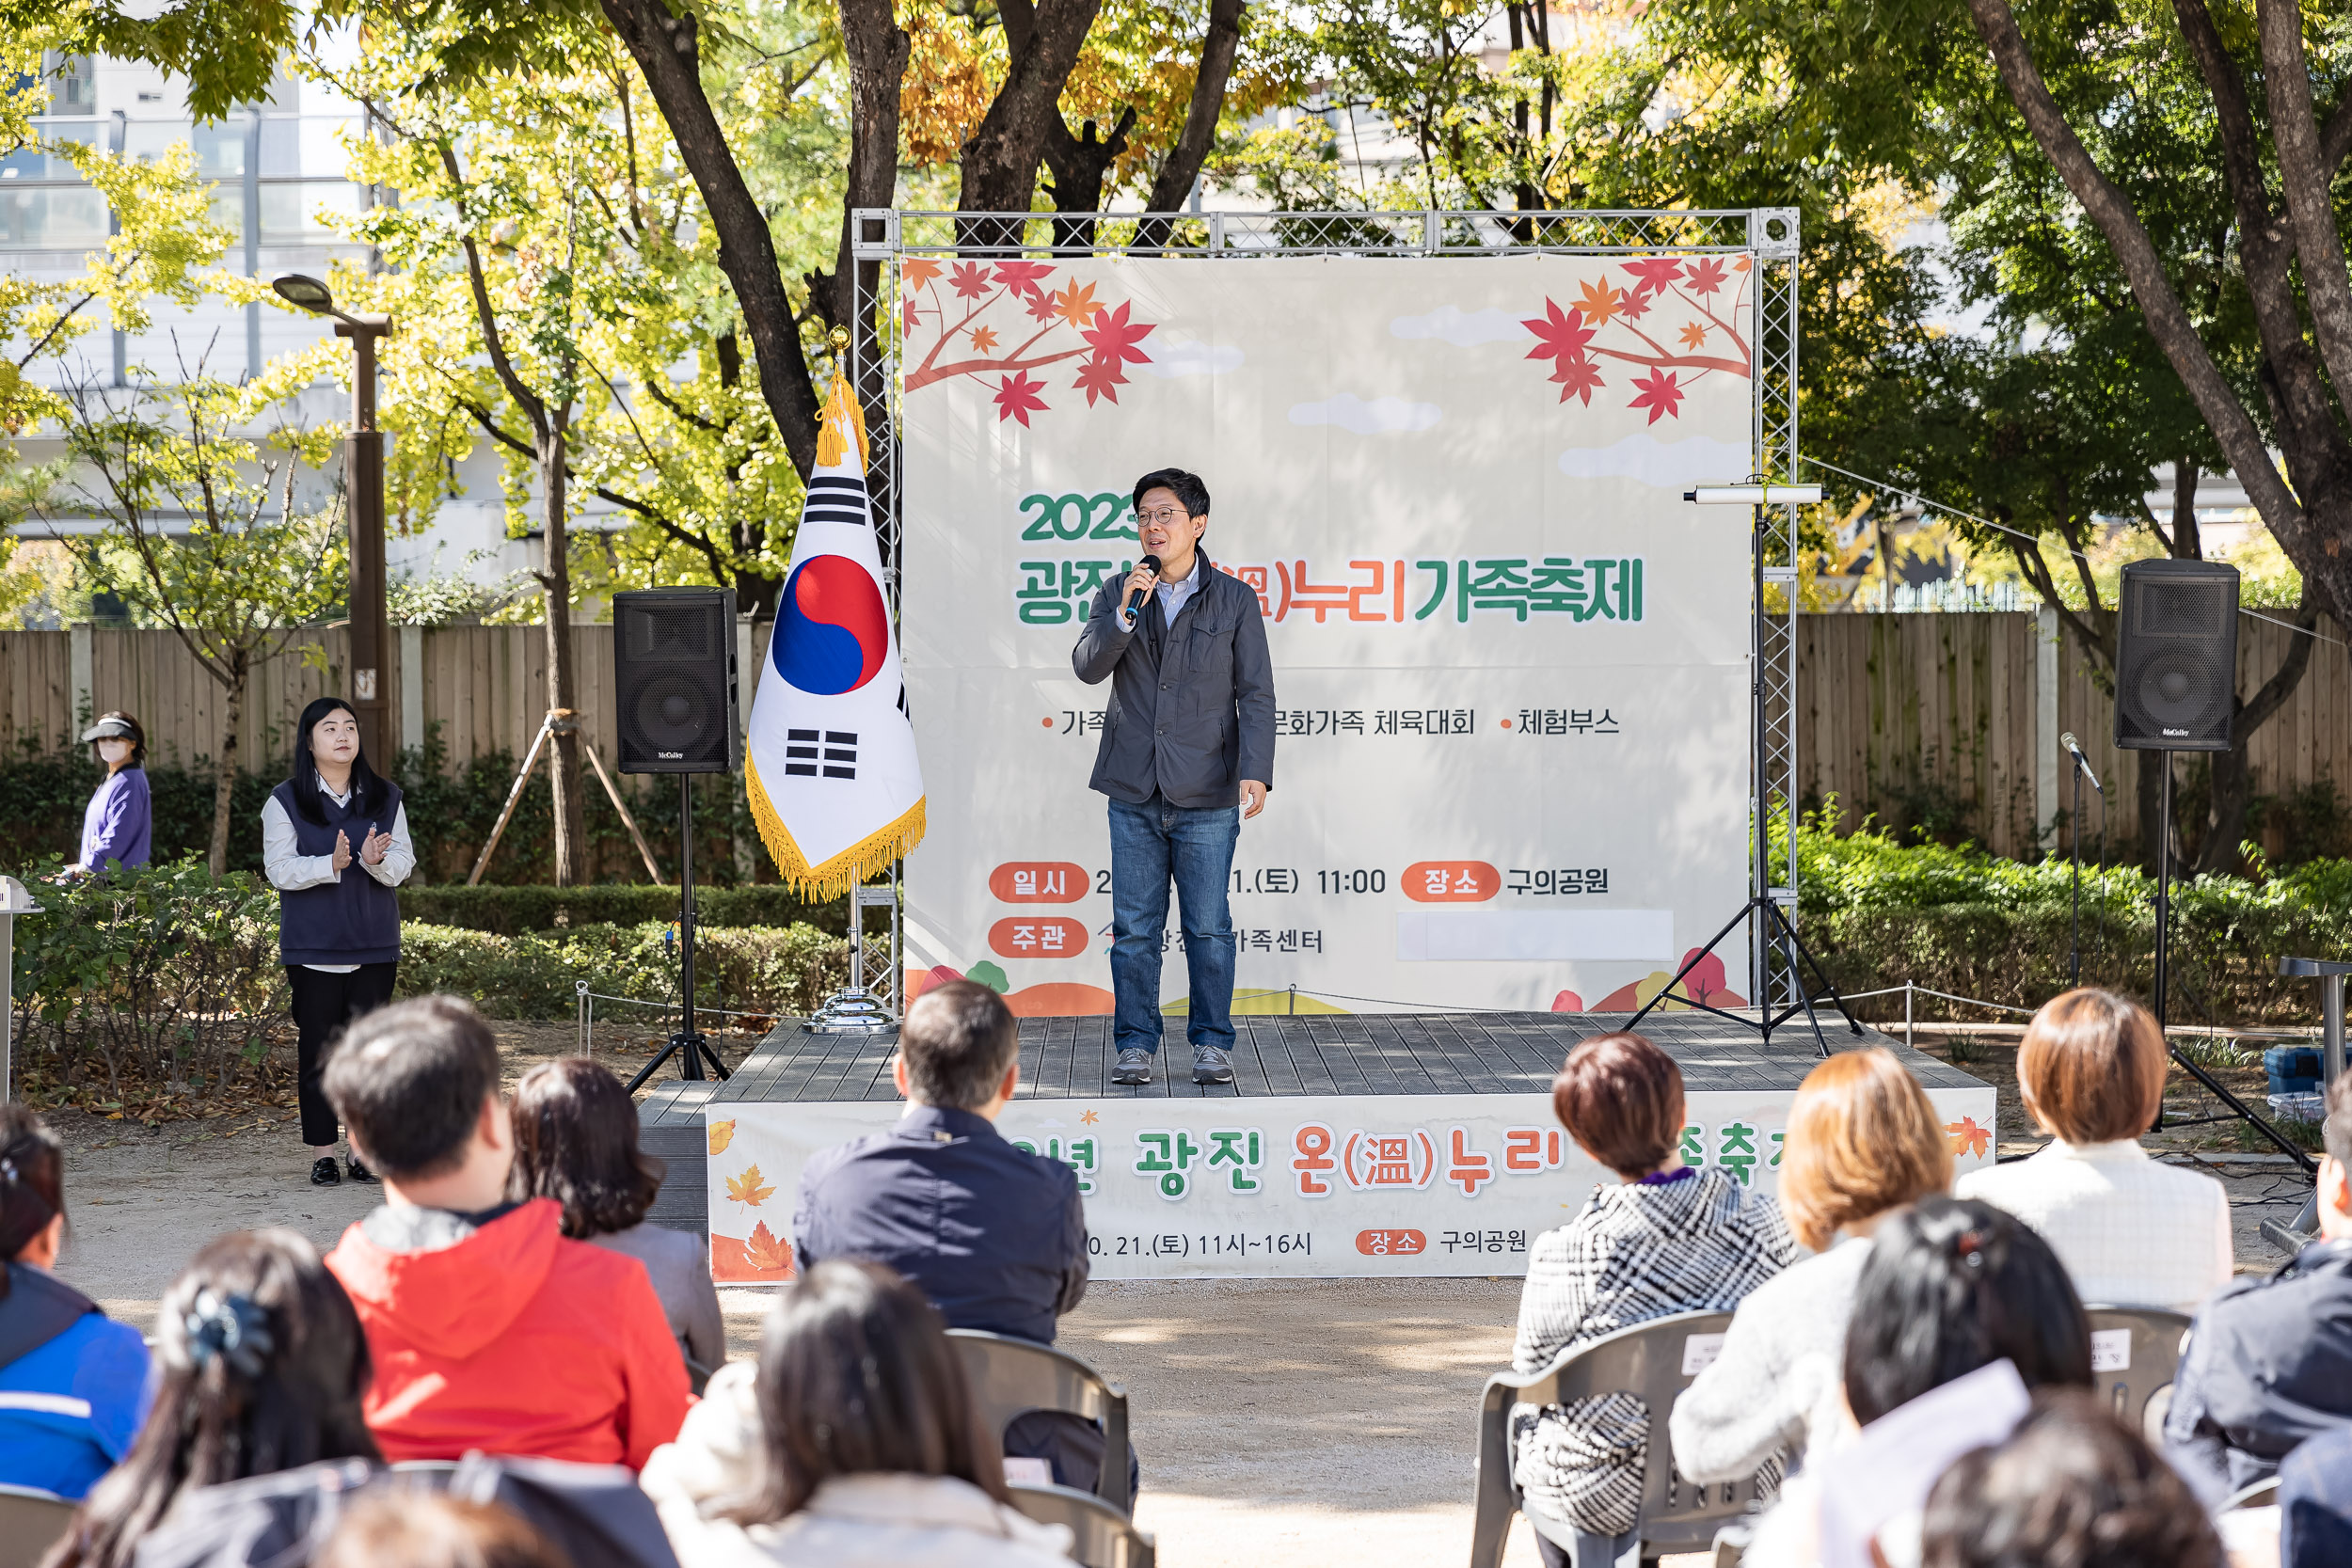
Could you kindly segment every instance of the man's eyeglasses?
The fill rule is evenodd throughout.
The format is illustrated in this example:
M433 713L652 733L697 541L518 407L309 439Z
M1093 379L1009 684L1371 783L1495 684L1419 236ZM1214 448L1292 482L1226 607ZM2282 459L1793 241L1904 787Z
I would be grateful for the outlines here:
M1166 527L1188 519L1190 515L1181 508L1169 507L1142 512L1138 515L1139 522Z

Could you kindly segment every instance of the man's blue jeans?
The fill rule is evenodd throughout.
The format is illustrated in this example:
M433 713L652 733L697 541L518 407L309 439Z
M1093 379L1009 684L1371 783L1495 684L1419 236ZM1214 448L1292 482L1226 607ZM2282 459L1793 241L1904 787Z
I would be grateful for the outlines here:
M1115 996L1115 1048L1157 1052L1163 1036L1159 988L1171 879L1176 888L1189 983L1187 1037L1191 1045L1231 1050L1234 1037L1231 1015L1236 947L1229 911L1228 891L1238 832L1239 808L1182 808L1156 797L1143 804L1109 801L1114 937L1110 958Z

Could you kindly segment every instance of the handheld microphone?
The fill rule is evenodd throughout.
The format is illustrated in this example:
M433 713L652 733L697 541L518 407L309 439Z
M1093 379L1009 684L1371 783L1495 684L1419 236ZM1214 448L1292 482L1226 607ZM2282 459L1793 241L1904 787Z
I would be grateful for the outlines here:
M2094 790L2104 795L2104 789L2095 774L2090 768L2085 755L2074 736L2069 731L2060 736L2061 745L2071 753Z
M1131 626L1139 612L1141 598L1136 594L1131 594L1121 606L1120 612L1123 621ZM1146 554L1141 559L1137 565L1150 568L1156 577L1162 567L1162 562L1157 556ZM1148 588L1142 593L1150 593Z

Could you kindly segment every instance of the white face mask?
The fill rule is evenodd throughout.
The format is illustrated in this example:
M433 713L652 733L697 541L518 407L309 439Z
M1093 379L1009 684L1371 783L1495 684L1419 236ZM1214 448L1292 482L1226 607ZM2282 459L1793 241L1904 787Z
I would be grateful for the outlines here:
M98 754L110 767L117 766L128 760L133 751L132 743L124 737L107 737L97 742Z

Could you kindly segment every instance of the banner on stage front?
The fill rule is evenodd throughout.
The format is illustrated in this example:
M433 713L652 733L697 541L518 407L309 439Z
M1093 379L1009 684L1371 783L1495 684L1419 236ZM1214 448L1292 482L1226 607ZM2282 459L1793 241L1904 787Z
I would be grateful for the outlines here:
M1524 1275L1533 1239L1569 1221L1598 1183L1616 1181L1566 1139L1546 1094L1509 1095L1021 1100L1007 1105L996 1126L1008 1139L1072 1166L1085 1205L1093 1275L1104 1278ZM719 1282L769 1282L792 1276L791 1225L801 1170L811 1156L853 1137L887 1131L905 1110L898 1101L739 1103L707 1110L710 1258ZM1719 1169L1757 1193L1777 1195L1791 1091L1689 1091L1678 1151L1687 1164ZM1962 1174L1992 1164L1994 1090L1983 1087L1927 1089Z
M1749 811L1749 514L1683 501L1692 483L1739 480L1755 469L1754 260L1745 255L901 261L905 673L914 730L931 779L930 834L906 865L910 989L959 974L993 986L1025 1016L1109 1012L1109 851L1104 800L1087 789L1110 688L1078 682L1069 657L1093 594L1137 558L1132 483L1163 466L1198 471L1214 498L1203 549L1257 593L1274 660L1279 714L1271 803L1242 830L1231 888L1240 1010L1320 1012L1470 1006L1613 1011L1640 1006L1746 896ZM1695 971L1692 990L1728 1005L1745 989L1738 950ZM1162 1002L1185 1003L1182 938L1171 910Z

